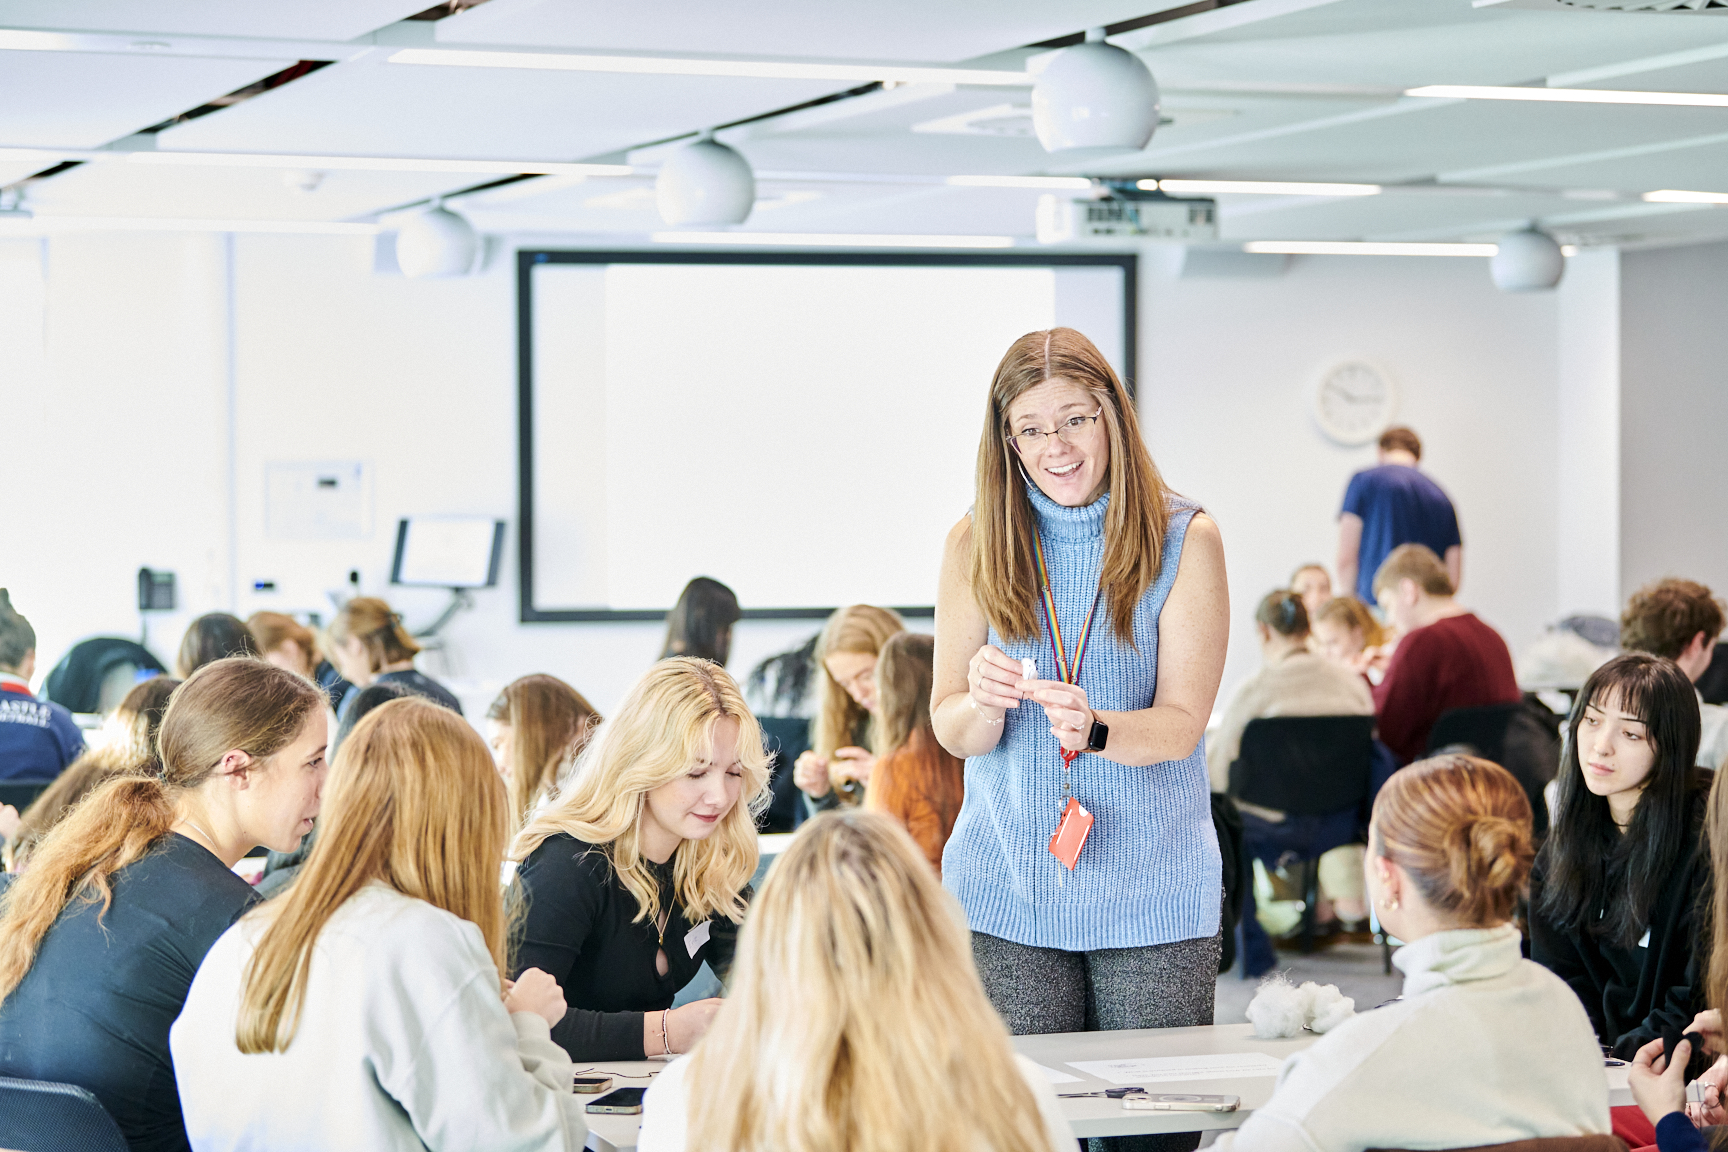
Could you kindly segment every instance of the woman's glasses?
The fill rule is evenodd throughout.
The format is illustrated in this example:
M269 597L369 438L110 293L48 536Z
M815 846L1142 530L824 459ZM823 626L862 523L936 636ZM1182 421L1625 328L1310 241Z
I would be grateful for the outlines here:
M1057 428L1047 431L1030 426L1005 438L1018 452L1028 452L1045 444L1046 438L1054 436L1066 443L1072 445L1087 437L1100 417L1102 410L1101 404L1098 410L1090 415L1072 417L1060 423Z

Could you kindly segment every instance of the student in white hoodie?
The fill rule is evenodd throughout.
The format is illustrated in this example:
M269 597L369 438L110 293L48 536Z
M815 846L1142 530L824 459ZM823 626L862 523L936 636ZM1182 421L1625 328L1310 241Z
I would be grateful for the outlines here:
M571 1094L573 1066L549 1033L566 1008L558 985L545 972L526 970L513 985L505 980L506 918L497 878L513 814L483 739L455 713L419 698L383 704L360 723L339 750L321 817L318 842L290 892L242 918L215 943L200 969L170 1039L187 1132L196 1152L267 1147L277 1152L349 1149L377 1152L486 1149L490 1152L579 1152L587 1136L578 1098Z
M1218 1146L1240 1152L1359 1152L1367 1148L1455 1149L1537 1138L1609 1133L1610 1125L1603 1059L1588 1018L1570 987L1546 969L1520 957L1520 933L1508 920L1531 867L1530 808L1521 786L1501 766L1468 756L1442 756L1414 763L1392 776L1375 801L1366 869L1367 891L1385 929L1407 943L1393 959L1406 975L1402 1000L1351 1018L1285 1064L1272 1099Z

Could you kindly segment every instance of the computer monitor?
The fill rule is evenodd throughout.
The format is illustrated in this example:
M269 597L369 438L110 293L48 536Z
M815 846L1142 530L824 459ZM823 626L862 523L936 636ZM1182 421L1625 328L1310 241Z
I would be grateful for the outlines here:
M391 584L451 588L493 587L498 583L506 522L486 517L408 517L399 520L391 579Z

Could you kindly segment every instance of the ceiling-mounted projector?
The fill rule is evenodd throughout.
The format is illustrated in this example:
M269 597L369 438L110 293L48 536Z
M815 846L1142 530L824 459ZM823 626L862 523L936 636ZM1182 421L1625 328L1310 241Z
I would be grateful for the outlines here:
M1216 201L1209 199L1179 199L1161 196L1129 198L1119 197L1068 199L1046 194L1039 199L1035 219L1037 241L1050 244L1099 239L1147 239L1205 241L1217 239Z

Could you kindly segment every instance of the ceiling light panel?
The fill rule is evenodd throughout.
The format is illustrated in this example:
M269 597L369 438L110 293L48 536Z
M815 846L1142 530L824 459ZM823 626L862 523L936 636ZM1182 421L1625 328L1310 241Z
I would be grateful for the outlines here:
M169 34L302 39L350 40L425 9L428 0L294 0L288 3L237 3L232 0L51 0L0 0L0 27L94 31L123 30Z
M414 172L478 175L537 175L574 177L630 175L634 169L627 165L575 163L518 160L477 160L458 158L374 157L346 155L157 151L128 152L117 158L129 164L187 167L223 167Z
M1254 253L1316 255L1429 256L1460 257L1492 257L1498 248L1493 244L1310 241L1266 240L1243 243L1243 251Z
M397 67L368 60L332 66L217 114L166 130L158 140L164 149L567 161L614 151L833 92L833 82L606 74L535 70Z
M1728 106L1728 94L1530 87L1465 86L1461 85L1430 85L1410 89L1405 92L1408 97L1550 103L1568 103L1722 108Z
M292 58L276 61L200 58L164 58L111 54L25 51L0 51L0 145L75 148L99 147L261 79L293 63Z
M1647 202L1656 203L1685 204L1728 205L1728 193L1666 189L1651 191L1643 194L1642 199Z
M497 68L652 75L731 77L782 80L818 80L853 85L873 82L959 84L1019 87L1030 86L1031 79L1024 71L831 62L585 54L405 48L388 55L387 63L401 65Z
M1234 194L1339 197L1377 196L1383 189L1377 184L1264 181L1175 179L1139 180L1138 187L1144 190L1160 190L1171 195L1227 195Z
M1015 242L1013 236L846 233L688 232L655 232L650 238L657 243L676 244L866 248L902 248L993 249L1012 248Z
M654 4L485 4L437 23L437 37L444 42L650 52L692 52L787 58L832 58L838 45L850 56L880 60L956 62L1177 6L1189 0L1069 0L1057 5L1044 0L994 0L988 5L930 3L926 0L877 0L870 4L825 4L816 20L808 0L744 0L720 5L709 0L661 0Z

